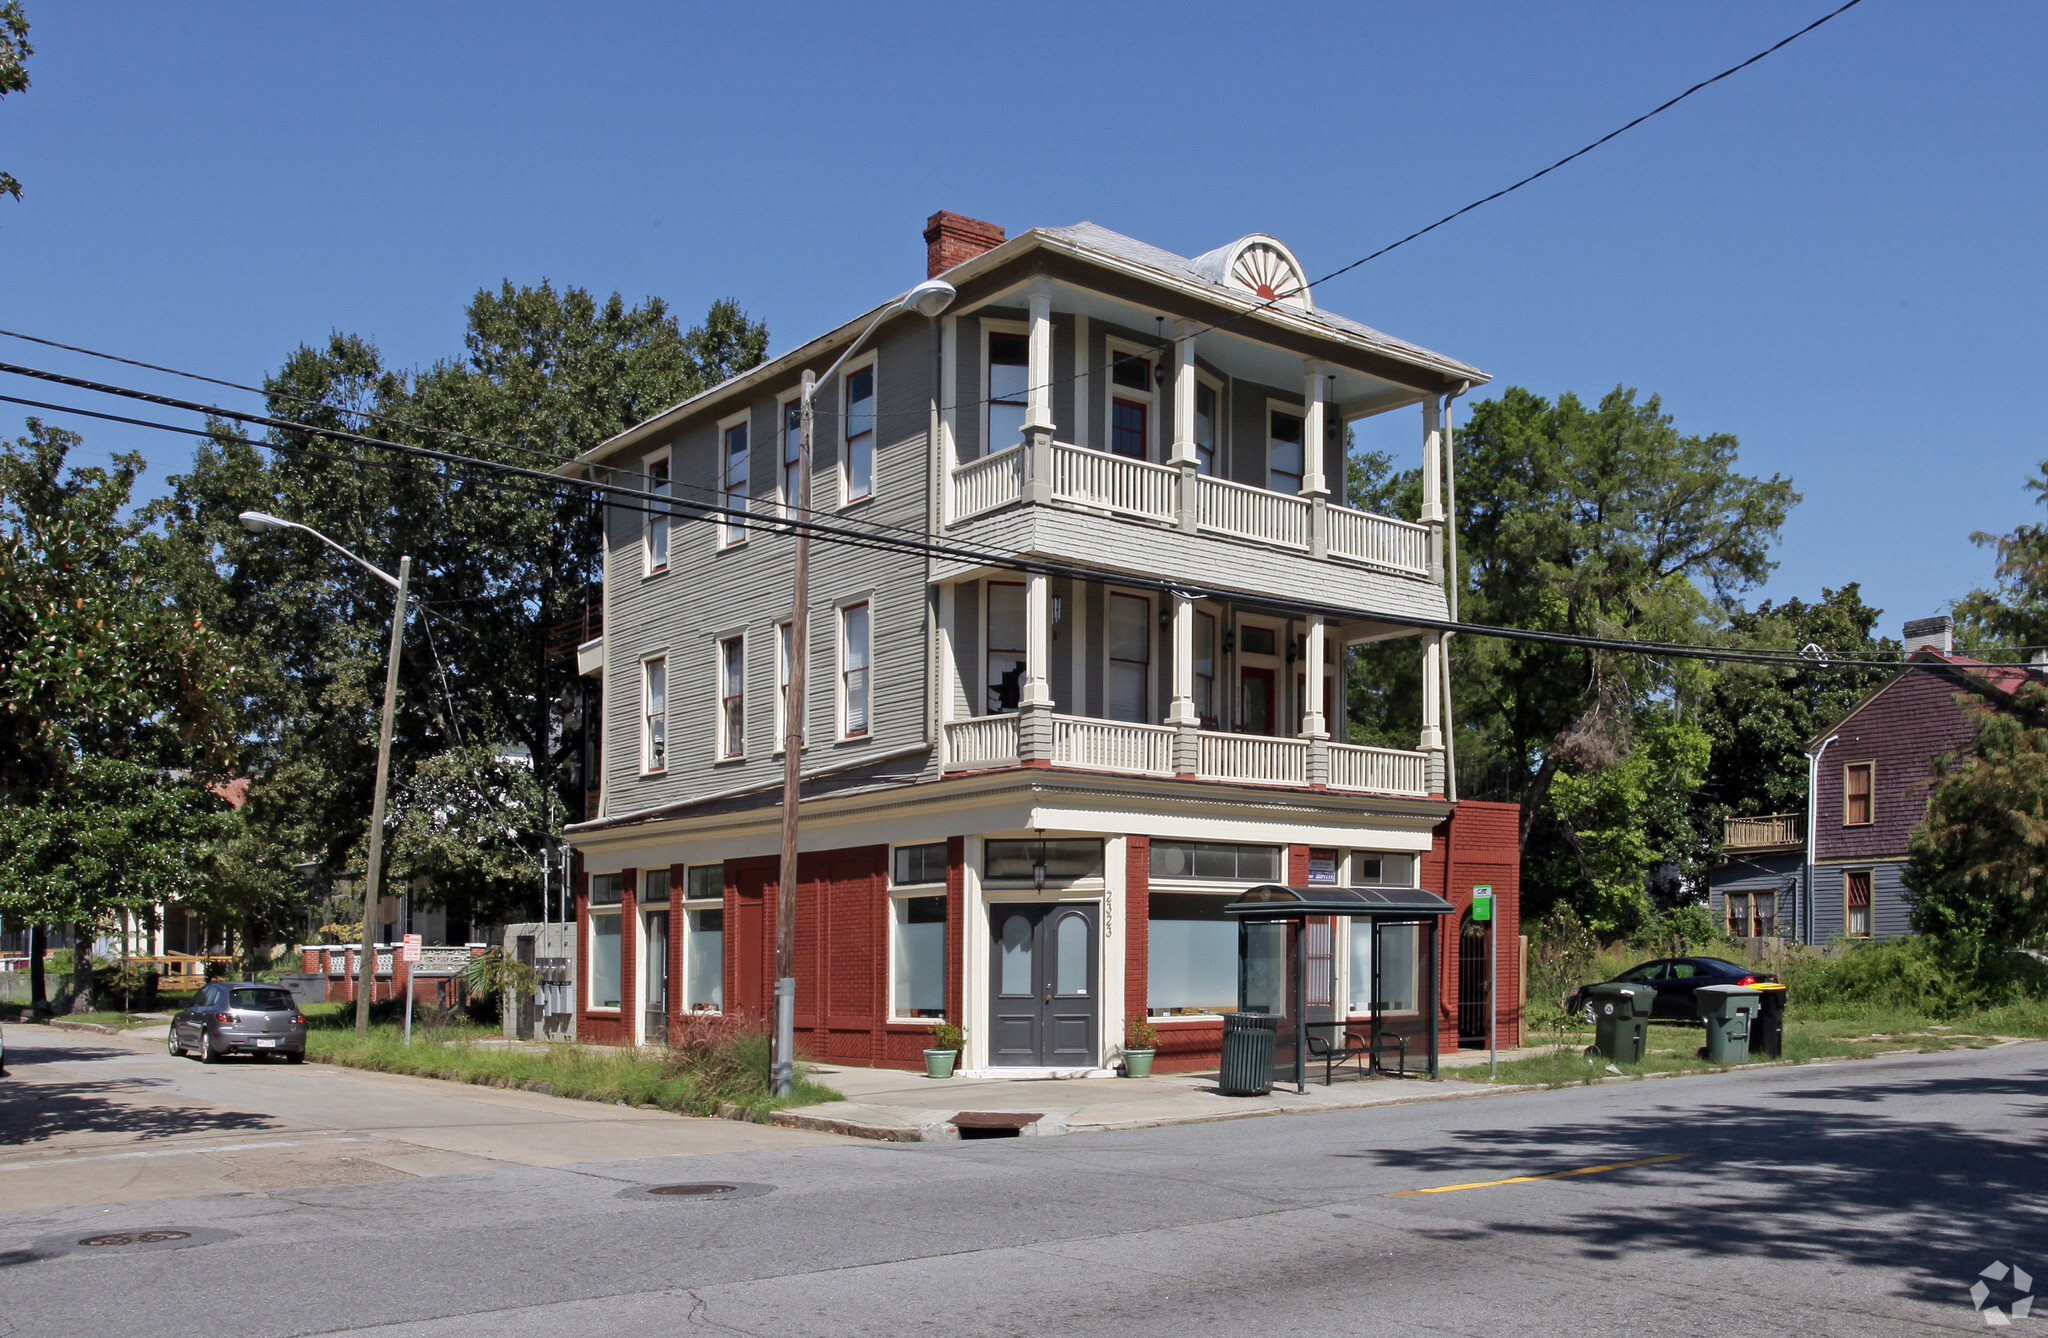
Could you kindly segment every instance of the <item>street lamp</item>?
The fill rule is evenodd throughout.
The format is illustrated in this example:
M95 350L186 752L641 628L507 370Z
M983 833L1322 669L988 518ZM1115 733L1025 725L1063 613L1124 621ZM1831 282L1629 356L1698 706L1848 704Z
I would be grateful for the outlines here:
M802 726L805 715L809 541L809 528L800 522L796 528L787 700L783 746L785 759L777 914L775 1004L771 1082L775 1095L788 1096L794 1083L794 953L796 878L798 853ZM956 288L941 279L926 279L881 312L820 377L807 369L802 373L800 399L800 453L796 497L792 499L792 519L802 522L809 512L814 429L814 398L817 385L835 375L885 319L901 312L914 312L934 321L956 298Z
M360 1036L367 1033L370 1000L375 978L375 957L372 931L378 904L390 749L411 559L402 555L397 576L390 575L313 528L257 511L245 511L239 515L240 524L254 536L280 529L295 529L308 533L395 589L396 601L390 639L380 730L365 884L355 1029Z

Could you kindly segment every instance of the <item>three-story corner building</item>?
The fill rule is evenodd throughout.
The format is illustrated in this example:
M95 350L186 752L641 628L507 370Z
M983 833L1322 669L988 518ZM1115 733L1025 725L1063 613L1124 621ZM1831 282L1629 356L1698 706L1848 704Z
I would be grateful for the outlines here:
M581 671L602 678L601 790L589 819L569 829L579 857L579 1033L584 1039L653 1042L693 1011L766 1014L772 983L793 567L801 376L822 372L881 317L857 353L816 392L811 519L836 531L926 542L925 551L812 541L796 948L798 1041L814 1058L912 1066L941 1017L965 1026L964 1069L1091 1069L1114 1064L1133 1016L1155 1022L1162 1066L1213 1064L1225 1014L1238 1006L1237 930L1222 906L1259 883L1421 886L1449 898L1462 918L1432 929L1383 925L1378 938L1337 925L1312 937L1309 987L1341 1015L1379 1003L1416 1046L1482 1036L1490 1007L1506 1044L1519 1036L1516 811L1446 800L1441 641L1402 620L1445 618L1442 420L1449 399L1486 380L1478 370L1319 309L1286 245L1254 235L1190 260L1087 223L1007 238L995 226L941 212L928 226L929 269L958 291L941 317L877 309L625 432L565 469L655 495L608 508L602 634L579 649ZM1423 670L1414 748L1349 744L1339 679L1349 645L1409 638ZM1413 410L1426 490L1417 521L1366 514L1342 504L1347 422ZM1469 923L1473 884L1495 888L1501 978L1488 995L1484 926Z

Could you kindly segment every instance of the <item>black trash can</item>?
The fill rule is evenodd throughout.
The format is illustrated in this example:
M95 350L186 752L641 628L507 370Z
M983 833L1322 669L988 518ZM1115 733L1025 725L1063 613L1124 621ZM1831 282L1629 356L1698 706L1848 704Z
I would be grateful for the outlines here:
M1239 1012L1225 1016L1219 1082L1220 1093L1231 1096L1269 1095L1273 1086L1273 1071L1277 1025L1281 1020L1277 1015Z
M1783 983L1759 982L1751 987L1761 995L1759 1011L1751 1026L1749 1053L1752 1059L1762 1057L1773 1059L1781 1058L1786 992L1786 987Z

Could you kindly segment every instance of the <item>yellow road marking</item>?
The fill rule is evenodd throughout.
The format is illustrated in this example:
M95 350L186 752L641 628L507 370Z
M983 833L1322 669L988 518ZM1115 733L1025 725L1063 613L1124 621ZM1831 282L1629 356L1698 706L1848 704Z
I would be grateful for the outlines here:
M1397 1197L1434 1194L1577 1176L1671 1162L1695 1155L1691 1153L1666 1155L1626 1162L1604 1164L1556 1172L1512 1177L1504 1179L1434 1187L1391 1193L1386 1197Z

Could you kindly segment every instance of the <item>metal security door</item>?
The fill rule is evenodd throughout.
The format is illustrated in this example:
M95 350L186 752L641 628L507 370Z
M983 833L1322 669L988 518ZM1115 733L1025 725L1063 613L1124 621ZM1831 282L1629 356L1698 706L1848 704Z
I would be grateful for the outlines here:
M1460 1048L1483 1048L1486 1042L1489 1005L1488 952L1488 924L1473 920L1468 910L1460 926L1458 962L1458 1032Z
M1047 906L999 903L991 907L991 1063L995 1066L1050 1067L1096 1067L1099 1054L1099 977L1098 908L1093 902Z

